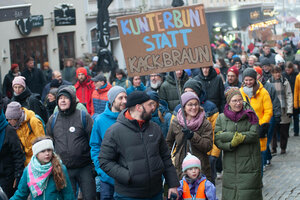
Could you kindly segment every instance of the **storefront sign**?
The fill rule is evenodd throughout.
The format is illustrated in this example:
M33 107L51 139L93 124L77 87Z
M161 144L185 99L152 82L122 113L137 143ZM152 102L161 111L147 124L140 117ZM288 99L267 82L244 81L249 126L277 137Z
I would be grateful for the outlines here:
M72 25L76 25L76 16L75 9L70 9L68 5L63 5L62 4L61 9L54 10L55 26L61 26Z
M44 25L44 22L43 15L34 15L30 17L30 18L32 25L33 29L35 27L40 27Z
M0 4L0 21L1 22L6 21L15 20L23 18L28 18L30 15L30 4L19 5L15 5L13 4L15 3L11 2L12 5L11 6L7 6L7 8L2 8ZM8 2L10 2L9 0ZM0 3L1 4L3 2Z
M32 29L32 25L30 17L29 18L19 19L15 21L17 22L15 22L18 27L19 31L22 35L28 35L30 34Z
M264 9L263 11L263 15L266 16L274 17L274 16L279 14L279 12L278 12L273 9Z
M254 12L250 12L250 19L254 20L259 18L260 16L260 12L256 11L252 11Z
M129 76L142 75L186 69L197 68L212 65L212 59L209 38L203 5L193 5L195 6L179 7L141 14L122 17L117 18L118 27L123 51Z
M249 30L252 31L260 28L264 28L269 26L271 25L278 24L278 22L275 18L274 20L269 20L267 21L254 24L252 24L249 26Z

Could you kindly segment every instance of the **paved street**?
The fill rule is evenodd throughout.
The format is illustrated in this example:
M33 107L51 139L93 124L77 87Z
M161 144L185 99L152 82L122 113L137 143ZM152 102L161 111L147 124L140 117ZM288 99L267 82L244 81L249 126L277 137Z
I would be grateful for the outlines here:
M300 200L300 137L291 136L288 141L287 153L283 155L280 155L280 148L276 149L279 154L273 157L271 164L264 173L263 183L264 185L263 190L263 194L264 200ZM217 180L217 195L220 200L221 198L221 186L222 188L221 180Z

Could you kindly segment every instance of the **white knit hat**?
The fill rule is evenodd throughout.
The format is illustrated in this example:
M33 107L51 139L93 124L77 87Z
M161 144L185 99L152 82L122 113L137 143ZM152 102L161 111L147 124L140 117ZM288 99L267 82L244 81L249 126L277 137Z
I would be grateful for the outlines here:
M50 139L45 139L43 140L42 140L36 143L32 146L33 156L35 156L42 151L49 149L54 150L53 141Z

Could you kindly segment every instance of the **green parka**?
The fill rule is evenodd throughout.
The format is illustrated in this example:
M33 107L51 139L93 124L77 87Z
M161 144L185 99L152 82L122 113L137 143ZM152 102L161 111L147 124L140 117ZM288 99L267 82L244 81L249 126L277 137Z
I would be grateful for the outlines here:
M223 173L222 196L222 200L258 200L263 199L262 196L261 158L259 138L257 130L257 125L252 125L248 120L247 116L245 115L236 123L228 118L223 113L218 116L215 128L215 143L217 147L224 151L223 162ZM236 131L246 136L244 142L236 147L231 147L230 143Z

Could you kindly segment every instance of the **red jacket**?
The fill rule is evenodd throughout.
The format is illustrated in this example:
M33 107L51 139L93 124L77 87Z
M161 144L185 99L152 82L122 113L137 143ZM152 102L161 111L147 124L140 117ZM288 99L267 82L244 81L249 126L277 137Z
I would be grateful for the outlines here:
M107 92L111 89L112 85L108 83L107 82L107 86L105 88L99 89L95 89L92 94L91 112L91 115L94 115L94 113L101 114L105 109L106 104L108 101Z
M75 85L74 85L76 89L76 95L79 100L79 102L85 104L89 114L91 114L91 108L92 94L95 88L94 84L95 83L88 78L82 83L78 83L80 82L78 80Z

